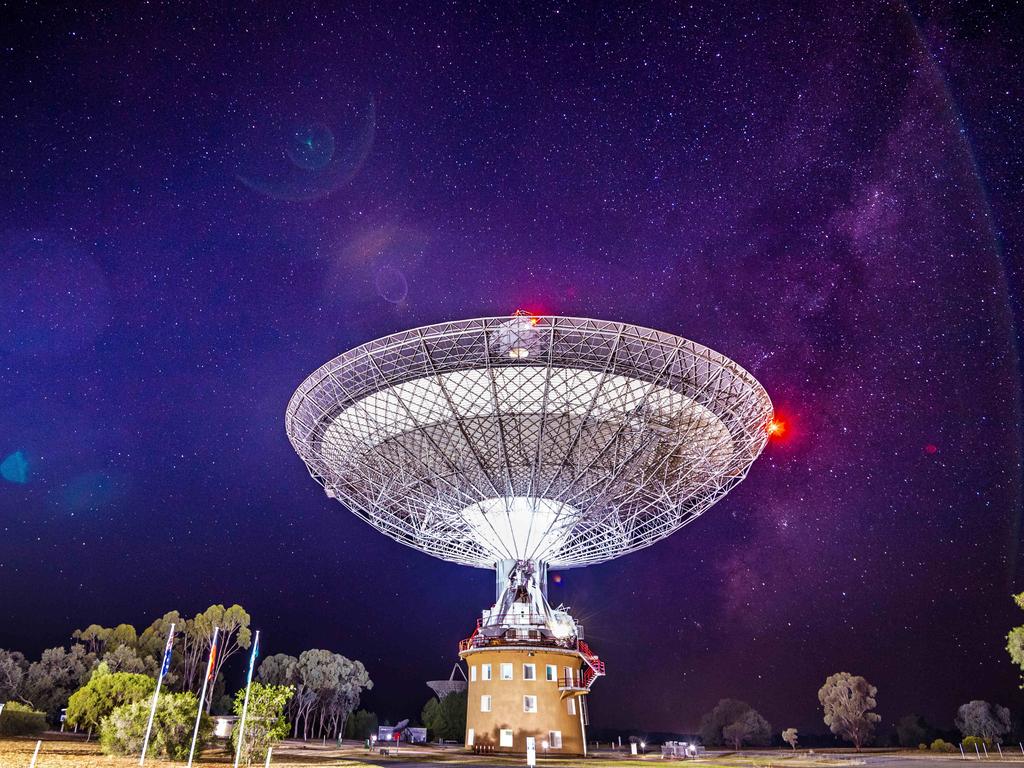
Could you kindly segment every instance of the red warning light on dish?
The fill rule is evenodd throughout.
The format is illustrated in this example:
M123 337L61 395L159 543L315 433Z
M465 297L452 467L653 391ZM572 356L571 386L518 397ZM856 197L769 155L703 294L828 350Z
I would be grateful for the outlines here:
M535 316L530 312L521 308L513 312L513 317L524 317L528 318L531 326L536 326L539 322L540 318Z

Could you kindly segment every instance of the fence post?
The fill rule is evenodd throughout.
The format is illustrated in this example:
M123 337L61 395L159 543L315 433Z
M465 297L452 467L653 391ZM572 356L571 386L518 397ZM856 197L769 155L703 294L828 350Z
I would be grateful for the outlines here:
M29 765L29 768L34 768L36 764L37 758L41 747L42 741L37 739L37 741L34 752Z
M974 743L976 744L974 744L979 761L981 758L980 750L979 750L977 742Z
M272 747L268 747L265 764L265 768L269 768L271 764Z
M966 757L963 749L962 742L958 745L961 751L962 759L966 760Z

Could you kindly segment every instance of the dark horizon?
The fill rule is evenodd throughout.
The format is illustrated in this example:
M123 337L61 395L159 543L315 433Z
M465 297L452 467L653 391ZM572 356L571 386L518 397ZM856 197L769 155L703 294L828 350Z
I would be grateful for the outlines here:
M570 605L609 670L590 696L593 725L689 733L721 697L746 699L778 730L826 734L816 694L828 674L849 670L877 686L882 735L909 712L949 730L959 704L985 698L1024 718L1020 675L1005 651L1005 634L1024 619L1011 597L1021 582L1021 165L1021 27L1008 12L935 2L911 6L688 8L419 6L230 13L200 5L127 11L20 8L5 29L0 173L7 217L0 231L0 460L21 453L0 482L0 645L35 658L89 623L146 625L171 609L190 617L212 603L241 603L251 614L265 655L323 647L364 662L376 687L362 702L385 718L417 717L430 692L424 681L447 676L480 611L493 602L493 574L438 561L383 537L322 493L286 440L283 412L292 393L311 371L347 349L388 333L439 321L529 311L624 321L682 335L727 355L759 378L787 426L736 489L694 523L651 548L606 564L559 572L550 601ZM231 686L241 684L241 662L232 660Z

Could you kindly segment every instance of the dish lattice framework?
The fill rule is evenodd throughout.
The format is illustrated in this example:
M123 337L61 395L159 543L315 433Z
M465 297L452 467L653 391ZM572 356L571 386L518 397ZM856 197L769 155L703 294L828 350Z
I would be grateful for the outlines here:
M395 540L450 562L489 568L504 560L536 560L561 569L605 561L653 544L698 517L741 480L766 444L773 405L761 385L739 365L702 345L674 335L623 323L570 317L520 315L447 322L404 331L363 344L326 363L306 379L292 397L285 416L288 436L313 477L355 514Z

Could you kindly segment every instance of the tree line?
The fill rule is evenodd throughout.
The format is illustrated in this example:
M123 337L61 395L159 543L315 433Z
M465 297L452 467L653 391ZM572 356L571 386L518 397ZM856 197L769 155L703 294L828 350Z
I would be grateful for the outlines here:
M251 646L250 616L241 606L216 604L188 619L173 610L156 619L140 633L129 623L107 628L95 623L73 632L70 647L57 646L43 651L39 659L31 662L19 651L0 649L0 703L7 702L0 720L0 734L58 724L62 708L68 707L69 723L96 730L117 710L150 695L162 663L167 635L172 624L176 627L169 670L164 680L167 711L195 709L215 626L221 630L212 675L214 686L206 709L227 712L240 706L238 696L226 696L222 670L228 659ZM258 666L259 696L267 710L260 718L275 725L272 732L306 738L345 736L365 739L376 729L376 715L357 709L362 692L374 686L363 664L327 650L310 649L296 657L280 653L266 658ZM851 742L857 750L872 741L880 716L875 713L877 689L861 676L843 672L829 676L817 694L830 732ZM744 701L723 698L701 721L700 736L705 746L766 746L772 742L772 728L764 717ZM954 721L965 747L999 745L1013 728L1008 708L975 699L959 707ZM465 725L465 695L452 695L443 700L432 699L423 709L423 721L438 738L461 738ZM952 751L956 746L934 736L936 731L919 716L911 713L897 722L896 735L900 745L940 751ZM1024 624L1008 632L1006 651L1024 673ZM787 728L780 733L782 741L795 749L800 739L796 728ZM1012 596L1018 606L1024 610L1024 593Z
M828 677L818 693L824 721L833 734L851 743L857 751L872 742L880 716L873 711L877 705L877 688L863 677L840 671ZM705 746L740 749L744 746L769 746L772 742L772 728L766 719L746 702L734 699L721 699L713 710L703 716L700 726L700 739ZM976 699L959 707L954 722L962 737L961 744L968 749L980 749L1000 744L1013 728L1008 708ZM935 737L936 731L919 716L912 714L900 719L896 727L896 736L901 746L944 752L956 751L957 745ZM798 729L790 727L780 733L781 741L795 750L799 742Z
M195 721L199 690L204 683L215 627L219 632L211 675L212 691L205 706L203 738L209 733L208 712L239 714L244 688L233 696L227 695L223 669L228 660L252 646L251 615L241 606L216 604L188 619L173 610L156 619L140 633L130 623L107 627L95 623L72 632L70 645L47 649L33 662L17 651L0 649L0 703L7 703L0 718L0 731L36 732L48 723L55 727L66 707L68 725L99 732L105 752L138 755L153 692L161 668L170 627L175 625L169 668L163 679L155 727L155 754L179 759L182 746L175 735L191 735L186 712ZM295 657L277 653L260 662L250 701L249 717L244 751L256 754L274 739L291 735L340 737L343 732L359 738L376 725L376 715L362 711L355 713L362 693L374 686L363 664L327 650L310 649Z
M197 693L202 686L206 662L212 644L214 627L219 627L218 648L212 676L213 690L206 707L208 714L216 704L223 709L230 708L230 700L225 701L222 669L228 660L251 645L250 615L239 605L225 606L216 604L190 618L183 618L178 611L167 612L139 633L133 625L124 623L108 628L95 623L72 633L70 647L57 646L43 651L39 660L30 663L21 652L0 649L0 701L14 700L46 713L51 723L55 723L71 694L84 685L101 662L108 671L157 676L162 664L167 637L172 622L176 629L172 650L171 667L163 682L169 691Z
M840 671L828 677L818 693L826 724L832 733L852 743L858 751L873 740L880 716L875 713L877 689L863 677ZM701 719L700 736L704 746L731 746L737 750L745 746L768 746L772 740L772 727L763 716L745 702L733 699L723 699ZM961 736L961 747L978 751L1001 743L1014 730L1010 711L1005 707L982 700L973 700L959 706L953 723ZM957 746L938 736L937 731L918 715L911 714L899 719L895 733L900 746L943 752L954 752ZM1014 664L1024 673L1024 624L1011 629L1007 636L1006 650ZM798 729L790 727L780 733L782 741L795 750L799 739ZM1011 596L1017 606L1024 611L1024 592Z

